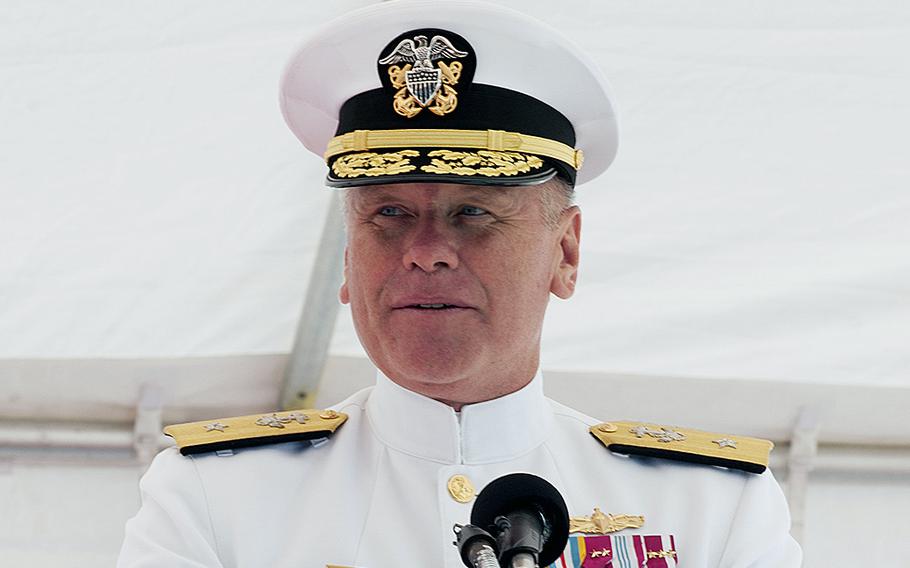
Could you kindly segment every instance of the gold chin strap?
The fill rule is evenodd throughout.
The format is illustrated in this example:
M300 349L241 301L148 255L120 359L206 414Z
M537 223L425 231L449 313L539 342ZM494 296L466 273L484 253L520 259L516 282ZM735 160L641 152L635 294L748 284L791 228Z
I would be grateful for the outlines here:
M399 129L395 130L357 130L335 137L329 141L324 157L327 162L335 156L354 151L358 152L383 148L449 148L480 149L498 151L512 151L552 158L568 164L577 170L581 167L583 160L583 152L560 142L536 136L498 130L413 129Z

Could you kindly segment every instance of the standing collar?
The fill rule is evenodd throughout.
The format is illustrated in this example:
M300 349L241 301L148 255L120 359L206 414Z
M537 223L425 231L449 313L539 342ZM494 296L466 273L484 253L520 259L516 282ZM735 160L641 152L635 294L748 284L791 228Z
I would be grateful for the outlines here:
M443 463L460 463L474 465L508 460L530 451L545 440L553 420L551 408L543 393L542 374L538 371L528 385L517 391L496 399L463 406L460 412L445 404L399 386L381 372L377 372L377 382L367 402L367 413L374 432L383 443L397 450L422 458Z

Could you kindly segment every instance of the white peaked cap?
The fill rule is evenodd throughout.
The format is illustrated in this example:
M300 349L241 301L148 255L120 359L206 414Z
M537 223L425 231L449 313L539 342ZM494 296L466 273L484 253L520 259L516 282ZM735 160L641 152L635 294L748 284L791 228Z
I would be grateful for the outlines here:
M483 2L459 1L396 0L380 3L351 12L326 24L309 37L289 60L280 83L280 105L286 123L307 149L320 156L324 155L339 126L339 112L343 104L355 95L382 87L377 62L390 42L404 32L422 28L437 28L454 32L468 41L477 55L473 83L499 87L534 97L552 107L568 119L575 132L575 147L583 152L584 161L577 173L577 185L592 180L605 171L616 155L618 143L617 118L607 81L595 63L565 36L545 23L511 9Z

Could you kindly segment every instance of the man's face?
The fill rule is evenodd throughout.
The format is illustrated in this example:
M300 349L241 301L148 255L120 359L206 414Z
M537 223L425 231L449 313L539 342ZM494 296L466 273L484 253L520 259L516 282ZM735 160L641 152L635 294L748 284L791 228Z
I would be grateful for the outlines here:
M350 303L357 333L369 356L384 373L404 387L458 406L507 394L528 383L537 367L541 327L550 292L567 299L573 291L577 269L580 214L575 206L562 213L557 226L545 223L539 191L553 191L541 187L513 188L442 184L396 184L353 189L349 197L347 219L348 242L345 254L345 281L340 291L341 302Z

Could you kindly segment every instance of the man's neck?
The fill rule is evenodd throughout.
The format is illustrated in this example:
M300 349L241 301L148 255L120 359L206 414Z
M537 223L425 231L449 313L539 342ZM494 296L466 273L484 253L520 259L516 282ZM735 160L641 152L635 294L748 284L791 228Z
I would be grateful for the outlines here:
M460 411L464 406L497 399L520 390L529 384L534 378L539 366L539 358L536 356L520 365L509 366L504 364L488 373L476 373L466 377L440 381L438 377L426 378L415 380L398 377L383 370L384 375L403 388L435 400L452 407L456 411Z

